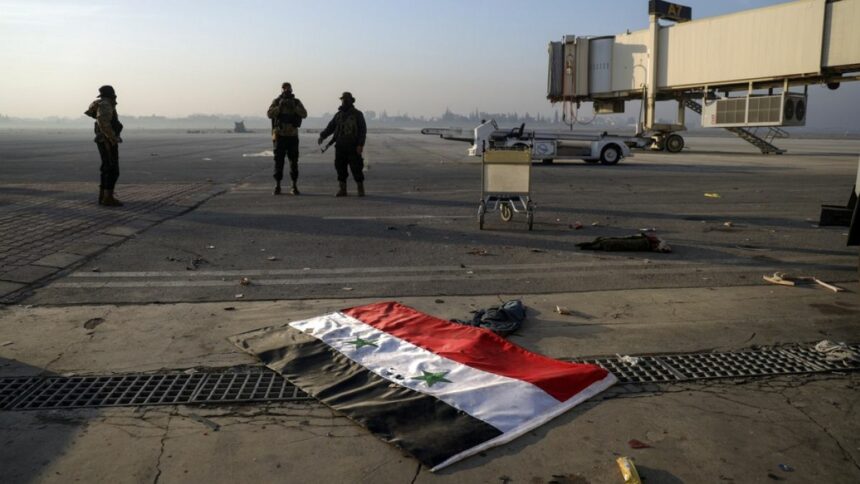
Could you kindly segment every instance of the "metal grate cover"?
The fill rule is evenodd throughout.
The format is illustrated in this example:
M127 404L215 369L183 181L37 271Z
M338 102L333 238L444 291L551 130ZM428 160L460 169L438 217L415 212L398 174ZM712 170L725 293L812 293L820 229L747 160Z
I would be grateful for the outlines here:
M271 401L304 401L312 398L279 375L262 367L240 367L193 373L177 372L100 376L0 377L0 410L59 409L126 406L224 404ZM784 347L737 352L672 354L637 357L635 365L625 358L598 358L575 360L601 366L617 376L620 384L668 383L710 379L756 377L860 370L860 361L827 361L826 356L809 347ZM851 345L850 349L860 356L860 345Z
M619 358L601 358L576 360L586 363L596 364L615 374L621 384L665 383L724 378L762 377L783 375L860 370L860 361L847 360L831 362L827 361L825 355L809 347L787 347L738 352L673 354L636 357L636 365ZM848 346L855 354L860 355L860 345Z
M47 377L39 378L0 378L0 409L11 410L87 408L101 407L168 405L224 403L240 403L262 401L297 401L311 399L308 395L292 385L280 376L270 371L237 371L230 369L219 372L138 374L102 376Z

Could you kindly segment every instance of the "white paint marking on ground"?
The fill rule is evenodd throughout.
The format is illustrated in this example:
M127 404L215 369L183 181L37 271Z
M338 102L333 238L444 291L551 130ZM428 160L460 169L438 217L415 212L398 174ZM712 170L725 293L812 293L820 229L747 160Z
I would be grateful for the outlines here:
M458 274L431 274L393 275L362 277L311 277L284 279L251 279L251 286L297 286L320 285L358 285L363 283L377 285L389 283L415 283L457 281L467 282L509 280L512 287L517 287L527 281L564 277L575 277L576 273L542 271L536 272L479 272L467 273L465 268ZM130 288L239 287L239 280L159 280L113 281L60 282L49 285L47 289L54 288L96 289L103 288ZM690 267L682 267L661 269L649 268L627 270L624 275L631 276L690 274ZM721 271L721 274L738 273L750 273L747 269Z
M472 219L476 217L472 215L419 215L404 215L382 216L333 216L323 217L324 220L391 220L440 219Z

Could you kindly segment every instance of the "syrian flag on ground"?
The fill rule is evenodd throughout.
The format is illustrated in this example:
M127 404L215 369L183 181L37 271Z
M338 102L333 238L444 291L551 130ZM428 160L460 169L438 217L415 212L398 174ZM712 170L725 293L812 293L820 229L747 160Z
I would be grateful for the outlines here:
M599 366L563 362L529 352L484 329L460 325L436 318L394 302L386 302L357 307L278 327L262 329L233 337L232 341L244 350L259 357L266 365L315 398L365 427L381 439L405 450L434 471L489 448L508 442L556 417L614 384L615 377Z

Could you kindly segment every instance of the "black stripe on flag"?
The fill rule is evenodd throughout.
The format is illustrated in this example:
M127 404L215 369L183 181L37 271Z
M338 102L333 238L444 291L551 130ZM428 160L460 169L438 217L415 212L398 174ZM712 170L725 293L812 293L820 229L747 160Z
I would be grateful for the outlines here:
M453 456L502 434L500 430L435 398L392 383L361 366L324 343L291 327L283 327L260 338L253 337L238 341L239 345L261 359L266 365L309 394L340 413L364 426L379 438L404 450L428 467L432 468ZM409 376L392 374L392 380L405 379Z

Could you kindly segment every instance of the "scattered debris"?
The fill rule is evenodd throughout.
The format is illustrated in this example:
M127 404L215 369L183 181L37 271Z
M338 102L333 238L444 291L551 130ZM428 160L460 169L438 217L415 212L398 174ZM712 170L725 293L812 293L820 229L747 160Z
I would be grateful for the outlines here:
M207 245L206 248L209 249L214 249L216 248L215 245Z
M0 347L3 347L8 346L14 344L14 342L12 341L5 341L1 343L0 342Z
M398 230L397 229L397 227L393 226L389 226L388 225L387 230L392 231Z
M91 269L91 272L99 272L101 271L99 267L95 267Z
M637 357L626 355L623 356L619 354L616 354L620 361L631 366L637 366L641 359L640 357Z
M595 221L596 222L592 222L591 225L593 227L598 227L602 225L599 222Z
M351 287L343 287L342 290L347 291L351 291L354 289Z
M578 221L574 223L572 227L575 230L579 230L584 228L583 224L580 222Z
M624 484L641 484L641 480L634 463L632 459L628 457L618 457L616 460L624 480Z
M240 285L245 286L247 286L251 284L251 280L247 277L242 277L240 280Z
M240 299L244 298L244 294L240 293L234 296L234 298L239 299Z
M555 309L555 312L561 315L570 315L572 314L570 310L568 308L557 305Z
M467 252L468 255L483 256L487 256L492 255L485 249L483 249L475 248Z
M633 449L641 449L652 448L652 446L636 439L632 439L628 441L628 445Z
M471 275L475 274L473 270L468 270L467 269L466 274Z
M546 253L546 251L545 250L533 248L534 249L530 249L531 252L536 253Z
M472 311L472 315L470 319L466 320L460 320L454 319L453 322L465 325L486 328L503 337L515 332L520 328L526 317L526 308L520 300L510 300L499 306Z
M790 465L781 463L778 466L782 471L787 472L794 472L795 469Z
M196 368L190 368L185 370L184 369L183 373L188 375L195 374L199 372Z
M817 352L825 354L825 360L829 362L844 361L860 361L860 357L843 342L835 343L828 340L822 340L813 347Z
M626 237L598 237L591 242L586 242L574 244L579 248L583 250L618 251L631 252L653 252L668 253L672 251L671 247L663 240L651 233L643 233Z
M211 429L213 431L217 431L220 429L220 425L211 420L193 413L188 415L191 419L204 425Z
M228 311L235 311L236 309L236 308L232 306L227 306L229 307L224 307L223 310Z
M730 228L735 226L734 225L733 222L730 221L724 222L723 226L726 227Z
M442 299L437 299L436 298L435 303L440 304L444 303L445 301Z
M189 264L186 266L186 270L192 271L197 270L197 269L201 264L208 263L208 261L200 257L194 257L189 260Z
M640 228L639 231L642 232L655 232L658 230L654 227L647 227L645 228Z
M83 327L88 330L92 330L94 329L101 324L105 322L106 321L102 318L92 318L90 319L84 323Z
M841 292L845 289L831 284L830 284L815 277L803 276L795 276L787 273L779 272L775 272L772 276L764 275L763 280L773 284L793 287L799 284L810 284L814 283L819 285L834 292Z
M270 256L266 259L269 261L278 261L279 259L278 257L274 256Z
M706 193L704 195L706 198L710 198L717 199L721 198L721 195L718 193Z
M773 473L769 472L767 475L768 478L775 481L781 481L785 480L785 479Z

